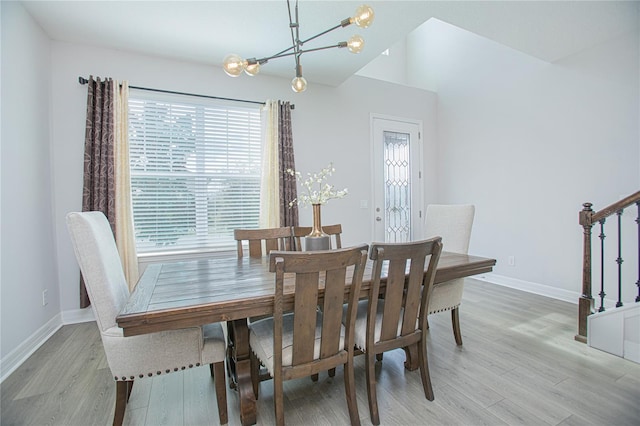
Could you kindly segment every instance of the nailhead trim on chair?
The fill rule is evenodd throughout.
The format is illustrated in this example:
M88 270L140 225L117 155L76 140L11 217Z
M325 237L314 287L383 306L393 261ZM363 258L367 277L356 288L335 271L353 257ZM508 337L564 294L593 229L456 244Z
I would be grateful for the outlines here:
M117 381L127 381L131 380L131 381L135 379L135 376L131 376L128 378L125 376L120 377L116 376L113 378ZM180 370L186 370L187 366L183 366L181 367L175 367L172 371L176 372ZM202 364L199 363L194 364L190 364L189 363L188 368L198 367ZM149 377L153 377L154 373L150 372L146 374ZM142 373L140 373L138 377L140 378L144 378L146 376ZM171 369L167 369L166 371L165 369L165 374L171 373ZM154 374L157 375L161 375L163 371L158 371Z
M431 311L428 313L436 313L448 311L452 310L460 306L460 304L454 306L443 308L435 311Z

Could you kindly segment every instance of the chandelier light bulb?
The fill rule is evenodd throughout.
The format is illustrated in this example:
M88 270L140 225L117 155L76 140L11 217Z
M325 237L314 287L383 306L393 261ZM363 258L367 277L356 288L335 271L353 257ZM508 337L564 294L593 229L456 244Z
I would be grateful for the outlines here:
M301 76L297 77L295 77L292 81L291 86L294 92L299 93L305 91L307 87L307 82L305 78Z
M353 35L349 40L347 43L348 50L352 53L356 53L355 54L359 53L363 50L364 46L364 40L361 36L357 35Z
M260 69L260 64L256 62L257 63L251 64L247 64L244 69L245 73L250 76L254 76L259 73Z
M240 75L246 66L246 62L240 56L236 54L229 54L224 58L223 63L223 68L226 74L232 77L236 77Z
M354 23L359 27L363 28L367 28L373 23L375 15L373 9L369 6L363 4L356 9L355 15L353 18Z

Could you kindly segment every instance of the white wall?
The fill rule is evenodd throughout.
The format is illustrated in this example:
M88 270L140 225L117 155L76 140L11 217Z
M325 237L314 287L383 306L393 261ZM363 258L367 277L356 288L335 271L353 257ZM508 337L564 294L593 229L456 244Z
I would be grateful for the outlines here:
M407 69L406 46L406 38L404 38L392 46L388 50L388 55L380 55L372 61L359 70L355 75L374 78L403 85L407 85Z
M369 117L371 113L386 114L424 121L428 154L435 146L435 95L428 91L410 88L361 77L353 77L338 89L310 83L306 92L297 95L291 91L289 80L270 77L262 74L253 78L245 76L233 79L225 75L221 68L142 56L118 51L54 42L52 58L52 133L55 210L54 219L58 235L57 244L61 305L63 311L78 309L78 270L66 231L64 218L67 213L81 208L82 166L86 94L86 86L78 85L78 76L97 76L128 80L131 85L253 100L277 99L288 100L296 105L292 113L296 168L303 172L318 170L333 160L336 171L332 182L341 187L348 187L350 194L347 198L330 201L323 209L323 223L341 222L343 226L343 245L371 242L371 227L372 213L370 209L360 209L360 199L371 201ZM301 224L311 225L311 210L303 208L300 212ZM428 169L434 171L435 156L430 155Z
M476 204L476 218L469 253L497 258L495 273L513 280L574 292L581 291L582 231L578 224L578 214L583 202L591 201L597 210L639 189L639 85L638 30L632 33L550 64L437 20L430 20L408 38L409 83L426 88L438 87L438 200L445 203L470 202ZM507 266L508 256L515 256L515 266ZM632 262L625 262L632 277Z
M2 71L1 118L1 264L1 354L2 360L21 343L34 334L59 313L60 309L57 276L57 259L54 241L54 231L51 213L53 203L50 160L50 129L49 112L50 108L51 60L49 40L24 10L19 2L1 2ZM42 291L48 289L48 306L42 306Z

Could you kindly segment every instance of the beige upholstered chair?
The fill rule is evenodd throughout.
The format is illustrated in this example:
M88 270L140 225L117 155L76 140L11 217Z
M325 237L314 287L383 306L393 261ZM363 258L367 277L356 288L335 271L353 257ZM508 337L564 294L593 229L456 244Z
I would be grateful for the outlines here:
M244 229L234 229L234 238L237 242L237 253L238 257L244 257L243 241L247 241L250 257L260 257L267 256L272 250L291 250L292 244L292 232L291 227L282 227L278 228Z
M368 246L364 244L356 247L324 251L306 252L272 252L270 256L270 270L275 273L274 317L250 324L250 344L252 352L254 391L257 397L258 386L257 382L259 363L264 364L273 379L276 424L284 425L283 381L312 375L344 364L344 375L348 409L352 426L360 424L355 392L354 369L353 365L355 310L359 295L365 266ZM292 311L285 313L284 299L285 273L287 277L286 287L294 287ZM345 326L342 326L345 282L352 282L347 304ZM318 292L324 286L324 292ZM324 296L319 300L319 294Z
M403 243L386 243L372 244L369 257L373 260L372 282L368 300L359 301L358 305L355 329L355 346L365 353L366 380L371 422L376 425L380 424L376 392L375 363L377 355L398 348L407 348L408 353L417 354L425 396L429 401L434 399L428 366L426 347L427 307L442 247L441 238L433 238L428 240ZM380 289L381 277L386 275L386 285L382 293ZM428 267L425 273L425 263L428 257ZM404 278L409 267L409 277Z
M330 241L330 248L334 249L337 248L342 248L341 238L342 228L341 224L335 224L333 225L321 226L324 233L332 237ZM302 239L311 233L313 227L303 227L297 226L292 228L293 236L295 240L295 251L303 251Z
M443 251L467 254L468 250L475 210L475 206L468 204L458 205L427 205L426 218L425 237L442 236ZM451 314L454 337L457 345L462 345L459 317L459 312L464 286L464 279L460 278L442 283L435 284L431 295L429 307L429 314L451 310Z
M163 374L209 364L215 381L220 424L228 423L224 361L226 354L226 341L221 324L217 323L205 326L126 337L115 319L129 298L129 292L111 229L106 217L100 212L68 213L66 220L74 251L83 276L104 347L109 367L116 381L116 401L113 425L121 425L134 380L149 376Z

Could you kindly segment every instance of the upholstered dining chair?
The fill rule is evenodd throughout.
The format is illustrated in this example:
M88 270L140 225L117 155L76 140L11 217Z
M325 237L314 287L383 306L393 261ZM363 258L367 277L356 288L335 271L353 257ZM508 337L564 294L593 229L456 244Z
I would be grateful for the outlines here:
M234 229L234 238L237 243L237 253L238 257L244 257L243 242L247 241L250 257L260 257L267 256L271 250L292 250L292 232L291 227L281 227L278 228L242 229Z
M342 232L342 228L341 224L335 224L331 225L321 226L324 233L332 237L330 241L330 248L342 248L341 236ZM295 250L302 251L303 249L302 239L311 233L313 227L308 227L294 226L292 230L295 243Z
M272 252L270 256L270 270L275 273L275 293L273 317L249 324L254 386L254 393L258 396L257 374L260 362L265 366L273 379L276 424L284 425L284 408L283 381L308 376L343 365L346 395L351 425L360 425L355 389L353 357L354 353L354 341L355 309L359 296L366 260L368 244L349 248L310 252ZM346 282L350 287L346 310L344 326L342 324ZM294 289L284 296L285 287Z
M470 204L444 205L431 204L427 206L425 222L425 237L441 236L444 251L467 254L468 250L475 211L475 206ZM429 314L434 314L440 312L451 311L452 326L455 341L458 346L462 345L462 341L459 317L459 309L462 299L465 279L461 278L435 284L430 299Z
M111 228L104 214L100 212L72 212L67 215L66 220L74 251L83 276L104 347L108 364L116 383L116 399L113 425L122 425L128 400L135 380L209 364L215 383L219 420L222 425L228 422L224 360L226 355L226 341L221 324L217 323L204 326L125 337L122 329L116 324L116 317L128 300L129 292Z
M380 424L380 420L376 392L375 364L377 355L398 348L406 348L407 354L417 355L425 397L429 400L434 399L428 366L426 339L427 306L442 248L441 238L437 237L427 240L402 243L375 243L371 245L369 257L373 262L371 289L369 293L369 298L358 303L355 327L355 344L366 356L365 363L367 390L371 422L375 425ZM386 275L386 284L381 292L381 281ZM427 258L428 266L425 273Z

